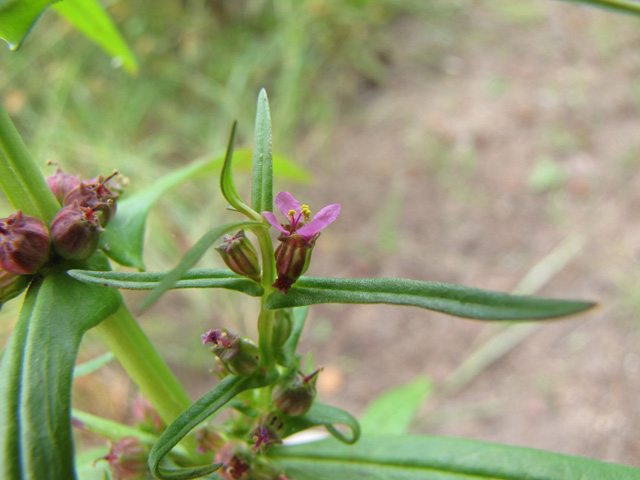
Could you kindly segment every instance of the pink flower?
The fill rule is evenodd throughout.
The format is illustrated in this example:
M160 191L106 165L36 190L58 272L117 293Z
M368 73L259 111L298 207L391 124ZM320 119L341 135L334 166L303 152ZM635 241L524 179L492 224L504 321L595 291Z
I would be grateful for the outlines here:
M286 236L298 233L305 241L310 242L317 234L331 223L336 220L340 212L340 204L335 204L329 205L323 208L311 219L311 212L307 205L302 205L288 192L283 191L276 196L275 203L280 210L282 214L288 221L288 225L279 223L276 217L273 213L266 211L262 213L269 223L279 230Z
M340 204L334 204L324 207L311 220L311 213L307 205L302 205L288 192L280 192L277 196L275 202L282 214L287 220L289 224L280 224L274 214L266 211L262 213L269 223L283 233L278 239L281 243L275 252L276 268L278 276L273 285L280 291L286 294L290 288L305 271L308 267L312 251L321 231L336 219L340 212Z

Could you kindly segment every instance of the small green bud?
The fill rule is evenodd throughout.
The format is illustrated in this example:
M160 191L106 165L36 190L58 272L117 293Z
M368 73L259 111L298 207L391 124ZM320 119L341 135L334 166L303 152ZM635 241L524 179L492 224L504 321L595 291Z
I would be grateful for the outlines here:
M244 230L240 230L235 236L224 235L223 239L225 243L217 247L215 247L225 263L233 272L247 277L257 282L260 282L261 276L257 253L254 247L245 234Z
M279 352L281 348L290 336L293 324L292 314L290 310L278 309L275 313L273 328L273 344L275 352Z
M20 275L27 275L36 273L48 260L50 251L50 244L49 233L44 223L38 218L22 214L19 210L14 214L0 220L0 268L10 273Z
M283 413L290 416L300 416L307 412L310 408L316 395L316 390L315 386L317 379L317 374L323 369L319 369L310 375L305 376L298 372L294 373L285 379L283 383L276 385L273 391L272 398L275 406Z
M239 375L249 375L256 371L260 363L261 353L258 347L251 341L230 332L226 329L211 330L202 335L203 345L211 343L210 351L215 354L231 373Z
M75 200L72 204L65 207L59 211L53 219L50 228L53 245L57 254L66 259L81 260L91 257L97 248L99 243L100 237L104 231L93 209L82 206Z

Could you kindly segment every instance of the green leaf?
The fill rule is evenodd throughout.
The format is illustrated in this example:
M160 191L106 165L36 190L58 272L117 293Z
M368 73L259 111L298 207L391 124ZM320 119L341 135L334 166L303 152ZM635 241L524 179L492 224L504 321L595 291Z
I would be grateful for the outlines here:
M629 0L562 0L569 2L590 5L623 13L636 15L640 15L640 2Z
M96 371L108 363L115 358L114 354L111 352L106 352L106 353L95 358L91 360L75 366L73 373L73 379L90 374Z
M382 303L420 307L460 317L485 320L526 320L551 318L584 311L594 306L593 302L547 299L514 295L442 283L390 278L360 279L301 277L286 295L279 292L272 293L265 302L265 308L273 309L327 303L344 303L367 304Z
M252 199L251 203L253 210L257 212L268 211L272 211L273 207L273 181L272 148L271 121L268 99L266 92L263 88L259 94L257 105L257 111L255 123L255 135L252 168Z
M360 427L357 420L352 415L345 411L332 406L322 404L316 401L307 413L301 416L285 417L285 437L306 429L318 426L325 426L329 433L341 442L351 445L357 442L360 436ZM337 429L334 425L343 425L351 431L351 436L346 436Z
M241 292L254 297L262 296L264 290L261 285L245 277L236 274L227 269L203 269L186 270L183 277L172 285L171 289L188 288L224 288ZM71 270L67 273L76 279L87 283L101 285L115 288L135 290L151 290L155 288L165 279L169 272L124 272L102 271L98 272L89 270Z
M357 478L365 478L369 480L541 480L615 480L640 478L640 469L572 456L519 447L515 447L465 439L413 435L409 436L393 436L363 437L355 446L347 447L333 440L328 440L295 446L274 448L269 451L269 456L285 469L286 476L298 480L349 480Z
M159 284L155 287L150 295L144 300L139 308L142 311L150 306L163 294L169 289L173 288L177 281L183 278L186 272L195 264L217 239L226 233L246 228L264 228L263 224L258 222L244 221L224 225L213 229L206 233L184 256L176 267L169 272Z
M59 204L44 179L39 169L33 160L23 141L1 103L0 104L0 186L13 206L28 215L37 217L48 223L60 208ZM22 1L18 4L31 3Z
M46 277L41 285L36 282L29 288L23 309L0 366L0 408L4 419L0 424L0 479L29 478L74 479L73 446L70 418L71 379L79 345L84 333L115 311L122 302L119 293L114 290L81 283L61 272Z
M425 378L417 378L410 383L391 389L372 401L360 419L360 425L366 436L375 435L399 435L407 433L419 408L433 388L432 382Z
M220 468L221 463L210 465L177 469L162 466L162 461L180 441L192 430L241 392L251 389L260 388L269 384L277 374L272 372L266 375L238 376L231 375L226 377L217 385L188 408L172 423L167 427L151 450L148 461L151 472L159 479L186 480L197 478L210 474Z
M0 38L6 41L11 50L16 50L21 44L46 8L58 0L2 0L0 3Z
M262 221L261 215L250 208L244 203L237 192L233 181L232 170L232 164L235 140L237 124L238 122L234 121L231 131L220 178L220 188L224 197L234 209L255 221Z
M65 0L53 6L54 10L88 38L93 41L125 68L127 72L134 74L138 72L138 65L135 56L104 9L97 0Z

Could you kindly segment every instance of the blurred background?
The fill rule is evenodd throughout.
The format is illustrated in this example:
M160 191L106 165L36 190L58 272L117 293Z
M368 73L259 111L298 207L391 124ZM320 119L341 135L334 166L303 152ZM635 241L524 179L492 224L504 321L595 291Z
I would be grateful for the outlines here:
M640 204L640 19L556 1L467 0L401 1L325 0L159 1L109 2L108 11L139 60L140 70L134 77L52 12L45 13L19 52L0 49L0 97L46 175L54 171L47 159L87 178L116 169L130 178L132 193L179 166L223 153L233 119L239 119L239 147L251 147L257 91L264 86L270 97L274 151L306 168L309 179L275 178L275 191L288 190L316 211L328 203L342 203L341 217L319 240L308 275L350 277L403 277L553 297L595 300L601 305L589 313L559 321L514 327L463 320L414 308L328 305L312 308L300 351L313 353L309 363L325 366L318 383L321 399L359 415L376 395L417 378L428 378L433 387L413 426L414 432L468 437L558 451L640 466ZM213 386L211 353L200 345L200 333L223 325L255 337L256 301L224 290L170 292L139 321L195 399ZM150 218L145 259L148 270L168 270L205 231L235 217L227 211L213 175L178 188L163 198ZM129 422L135 387L115 361L91 376L79 378L74 387L74 406L121 422ZM2 342L9 336L21 302L13 301L0 310ZM79 359L91 359L106 350L98 337L88 332ZM236 184L248 195L248 171L236 169ZM198 266L223 266L215 253L209 253ZM145 295L124 292L133 309ZM9 204L0 200L0 217L12 213Z

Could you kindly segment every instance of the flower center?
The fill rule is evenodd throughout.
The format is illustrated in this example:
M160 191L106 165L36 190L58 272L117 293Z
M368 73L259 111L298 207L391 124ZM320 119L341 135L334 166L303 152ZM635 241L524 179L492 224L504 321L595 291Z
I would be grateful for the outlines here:
M288 218L291 226L291 233L295 233L296 229L301 223L303 224L309 221L311 216L311 212L308 205L301 205L301 210L298 214L294 209L289 210L288 214Z

